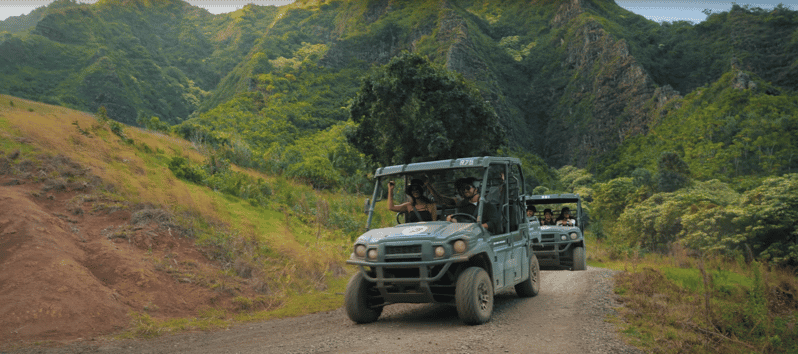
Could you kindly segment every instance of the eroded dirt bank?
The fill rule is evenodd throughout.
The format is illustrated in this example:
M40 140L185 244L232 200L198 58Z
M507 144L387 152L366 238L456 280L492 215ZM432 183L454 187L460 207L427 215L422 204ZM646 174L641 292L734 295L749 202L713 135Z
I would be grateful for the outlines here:
M146 205L130 205L104 197L98 190L100 182L79 166L62 157L42 157L17 163L12 174L6 157L0 154L0 178L0 350L31 342L70 341L78 338L89 339L129 328L136 314L146 314L155 318L196 317L198 311L209 307L232 308L230 293L215 291L203 281L202 275L218 273L219 265L205 257L194 245L194 240L175 223L169 212Z

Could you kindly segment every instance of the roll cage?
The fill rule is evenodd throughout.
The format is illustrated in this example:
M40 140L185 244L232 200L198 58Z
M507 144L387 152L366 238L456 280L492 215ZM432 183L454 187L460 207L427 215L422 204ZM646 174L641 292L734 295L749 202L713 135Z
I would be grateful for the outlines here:
M378 168L374 174L376 182L372 197L366 200L366 211L368 215L366 230L371 229L372 218L377 203L385 198L387 189L387 181L397 179L396 195L404 195L405 188L416 178L428 183L433 191L430 196L438 206L439 220L445 215L453 214L458 194L454 189L455 181L460 178L471 177L475 178L474 186L480 190L481 200L478 206L477 215L482 215L485 201L493 203L502 216L499 232L507 232L517 230L518 224L524 220L522 200L524 182L519 159L510 157L497 157L485 156L415 163Z

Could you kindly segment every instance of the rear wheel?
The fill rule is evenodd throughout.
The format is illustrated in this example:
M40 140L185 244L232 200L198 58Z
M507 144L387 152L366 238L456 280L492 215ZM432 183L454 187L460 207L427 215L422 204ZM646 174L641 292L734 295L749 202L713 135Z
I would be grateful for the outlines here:
M532 254L530 261L530 275L528 279L520 283L515 285L515 289L517 294L521 297L531 297L535 296L539 293L540 287L540 269L538 261L536 255Z
M345 296L345 305L347 314L350 319L357 323L370 323L376 321L383 311L383 306L376 306L383 304L377 297L379 293L372 283L366 280L361 272L357 272L350 280L347 286Z
M455 300L457 311L460 318L464 323L472 325L482 324L490 320L493 308L493 289L491 280L487 273L484 269L477 267L470 267L461 273L456 281Z
M584 247L578 246L573 249L573 270L578 271L582 270L586 270L586 256Z

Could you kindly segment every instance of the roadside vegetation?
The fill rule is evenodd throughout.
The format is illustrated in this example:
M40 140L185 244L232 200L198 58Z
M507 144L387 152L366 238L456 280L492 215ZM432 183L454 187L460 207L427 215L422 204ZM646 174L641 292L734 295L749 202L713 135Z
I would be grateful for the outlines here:
M797 307L798 282L794 269L776 266L741 255L735 258L701 254L674 244L668 252L653 253L638 249L630 249L620 253L611 242L588 238L588 261L589 265L617 270L615 291L620 300L618 313L609 320L619 326L625 341L648 352L657 353L793 353L798 350Z
M652 174L639 171L632 177L623 177L604 182L592 182L592 176L584 170L566 167L559 170L562 191L578 192L590 202L583 203L589 214L587 256L590 265L618 270L615 290L621 301L619 312L614 318L629 342L649 352L668 353L791 353L798 350L798 283L796 279L796 243L795 209L798 202L798 175L792 174L764 179L756 186L740 194L728 184L717 180L701 181L691 179L685 164L671 154L662 154L658 172ZM568 186L568 181L587 181Z
M212 149L161 133L145 131L107 120L101 111L94 115L3 95L0 104L0 167L3 173L45 184L87 184L92 191L81 200L92 200L96 210L129 210L136 217L161 218L168 221L174 230L184 230L183 235L193 238L198 249L217 266L213 269L172 266L168 254L148 253L144 256L159 269L171 274L178 280L186 279L233 298L234 308L200 308L196 318L171 319L158 317L157 309L147 308L131 312L131 329L125 336L151 336L179 330L203 329L225 327L235 322L297 315L334 309L340 306L349 271L344 267L343 260L350 254L350 243L362 230L365 220L363 209L364 195L333 190L318 190L298 179L240 168L219 157ZM129 229L119 228L111 237L129 237ZM375 222L384 222L391 217L379 210ZM82 175L71 170L90 171Z

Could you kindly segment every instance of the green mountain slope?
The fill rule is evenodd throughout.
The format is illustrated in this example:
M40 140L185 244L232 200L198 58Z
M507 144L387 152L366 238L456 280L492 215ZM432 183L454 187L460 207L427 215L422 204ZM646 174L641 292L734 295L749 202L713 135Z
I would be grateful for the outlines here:
M635 168L642 167L656 172L656 162L662 152L673 151L684 157L694 178L701 180L718 179L728 182L734 181L746 176L772 176L797 171L798 164L795 156L798 144L798 95L787 93L781 93L772 85L750 73L740 71L727 73L710 86L697 89L683 99L676 100L666 108L667 113L660 116L649 134L627 140L607 162L607 177L630 175Z
M280 7L249 5L236 12L215 16L178 0L160 2L106 0L91 6L49 7L45 16L29 32L6 33L0 43L0 92L91 111L105 105L111 118L131 124L145 124L152 116L170 124L186 121L179 129L186 136L238 141L254 156L281 160L297 137L313 136L344 124L349 118L346 109L364 74L403 51L417 52L475 82L508 133L510 148L534 153L553 166L573 165L603 174L606 159L628 140L647 134L667 113L660 110L696 89L721 79L725 73L743 69L769 83L775 92L793 96L798 75L798 12L779 6L771 12L736 6L728 13L713 14L702 24L676 23L657 24L625 10L610 0L464 1L365 1L303 1ZM202 132L215 132L215 138Z

